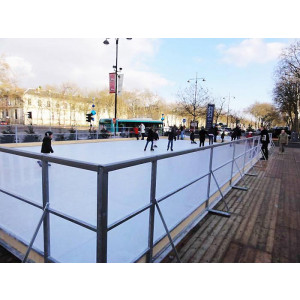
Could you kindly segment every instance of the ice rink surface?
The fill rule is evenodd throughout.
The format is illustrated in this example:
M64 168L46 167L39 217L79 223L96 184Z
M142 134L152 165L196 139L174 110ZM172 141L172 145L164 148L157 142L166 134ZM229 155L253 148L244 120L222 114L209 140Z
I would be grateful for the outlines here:
M96 226L96 173L52 163L49 170L50 207ZM146 164L115 171L109 173L108 206L108 225L113 223L149 203L150 193L151 163ZM146 141L138 140L61 145L53 145L54 156L89 162L103 164L122 161L167 153L167 139L161 139L157 142L158 147L152 152L149 144L147 151L143 151ZM96 233L50 214L50 235L51 256L60 262L96 262ZM0 188L19 195L35 202L42 203L42 186L41 169L36 160L0 152ZM208 172L210 149L189 154L158 161L156 198L161 197ZM108 232L108 262L130 262L136 259L148 246L148 234L149 212L148 210ZM38 209L4 194L0 192L0 227L29 243L42 212ZM160 206L166 222L170 229L174 226L206 200L207 194L207 176L196 183L161 202ZM233 149L229 144L224 143L225 146L214 148L213 169L232 159ZM231 169L231 163L214 173L220 185L229 180ZM187 139L174 142L174 152L199 147L199 141L194 145ZM165 233L159 214L155 213L155 229L154 240L160 239ZM43 251L43 234L41 229L33 246ZM17 149L40 153L40 146L36 147L26 147ZM245 146L237 144L235 157L245 151ZM212 182L210 194L216 191L216 184ZM244 158L237 161L240 166L244 163Z

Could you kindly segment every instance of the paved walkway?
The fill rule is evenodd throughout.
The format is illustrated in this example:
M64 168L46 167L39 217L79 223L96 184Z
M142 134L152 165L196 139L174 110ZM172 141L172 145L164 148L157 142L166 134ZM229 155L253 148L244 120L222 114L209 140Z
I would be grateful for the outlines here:
M176 248L183 263L214 262L226 262L230 263L237 262L251 263L256 262L287 262L291 263L300 262L300 148L287 148L285 154L279 154L276 146L274 154L268 162L262 161L262 168L255 168L259 177L246 176L246 183L249 188L247 192L239 190L233 190L225 197L230 208L231 218L226 218L208 214ZM163 262L177 262L172 252ZM217 209L223 209L224 204L220 203Z

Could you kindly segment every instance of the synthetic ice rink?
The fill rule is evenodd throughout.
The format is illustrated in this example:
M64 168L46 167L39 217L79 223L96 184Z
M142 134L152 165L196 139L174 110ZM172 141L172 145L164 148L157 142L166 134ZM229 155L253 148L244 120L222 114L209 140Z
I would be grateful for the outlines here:
M97 190L97 173L52 163L49 170L50 207L88 223L96 226ZM108 205L108 224L112 224L150 202L151 162L141 165L115 171L109 172ZM150 146L144 151L146 141L138 140L61 145L53 145L54 152L53 156L100 164L105 164L167 153L167 139L160 139L154 152L150 152ZM50 233L51 257L61 262L96 262L96 233L51 214L50 219ZM34 159L4 153L0 153L0 188L42 204L42 170ZM157 161L157 177L156 198L161 197L208 172L210 149ZM108 232L108 262L133 262L148 247L148 236L149 210L146 211ZM42 213L41 210L0 192L0 227L29 244ZM172 228L204 202L207 197L207 176L205 178L177 193L159 204L168 227ZM215 148L213 158L213 169L231 160L233 155L233 147L224 142L224 146ZM230 177L232 164L230 163L214 173L220 185L228 181ZM194 145L187 139L174 142L174 152L199 147L199 141ZM156 212L154 239L156 241L166 234L165 230L158 214ZM33 247L43 252L43 231L41 227ZM236 143L235 157L245 152L245 145ZM40 153L41 146L17 148L17 149ZM212 179L210 193L214 193L218 188ZM236 161L241 169L245 162L243 157ZM238 173L235 167L233 173Z

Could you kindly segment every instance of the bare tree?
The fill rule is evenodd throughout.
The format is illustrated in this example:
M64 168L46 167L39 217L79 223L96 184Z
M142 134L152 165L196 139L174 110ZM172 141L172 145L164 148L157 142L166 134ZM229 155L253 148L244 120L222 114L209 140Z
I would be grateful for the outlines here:
M193 116L192 117L194 121L200 118L205 116L206 108L206 106L209 100L209 96L208 91L206 88L201 87L201 86L196 88L196 86L194 85L190 85L182 91L181 90L177 93L178 103L177 101L178 106L182 108L182 111L191 116Z

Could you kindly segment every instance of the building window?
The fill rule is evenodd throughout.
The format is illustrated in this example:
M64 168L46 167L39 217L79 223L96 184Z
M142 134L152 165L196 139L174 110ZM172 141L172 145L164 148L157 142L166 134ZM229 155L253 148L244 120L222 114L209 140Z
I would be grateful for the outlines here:
M47 107L50 107L50 101L47 101Z
M56 108L59 108L60 106L58 102L56 105Z
M28 105L31 105L31 99L28 99Z
M18 112L16 108L15 110L15 118L17 121L18 117Z
M41 107L42 105L42 104L41 100L38 100L38 106Z

